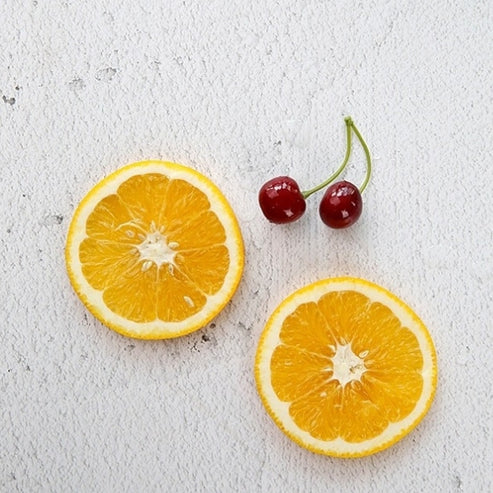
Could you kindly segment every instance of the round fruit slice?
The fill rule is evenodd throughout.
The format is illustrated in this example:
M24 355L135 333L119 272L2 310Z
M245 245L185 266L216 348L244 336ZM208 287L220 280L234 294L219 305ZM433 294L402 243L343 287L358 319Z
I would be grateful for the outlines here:
M292 439L300 445L314 452L339 457L357 457L371 454L388 447L404 436L419 423L429 408L435 392L437 376L435 348L427 329L410 308L388 291L365 280L350 278L337 278L319 281L299 290L282 302L269 319L260 339L255 360L255 373L258 390L265 407L276 424Z
M69 229L66 250L66 263L70 279L75 290L89 310L107 326L124 335L145 339L160 339L180 336L201 328L219 312L232 296L237 287L243 270L244 254L241 233L233 211L220 191L208 178L189 168L175 163L156 161L145 161L126 166L108 176L92 189L78 206Z

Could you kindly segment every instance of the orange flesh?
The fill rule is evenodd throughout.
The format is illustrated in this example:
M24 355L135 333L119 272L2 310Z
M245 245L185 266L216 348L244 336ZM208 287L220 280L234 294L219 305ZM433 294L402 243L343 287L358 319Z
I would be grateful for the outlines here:
M380 435L390 423L400 421L413 410L422 393L423 383L422 371L423 360L417 339L411 331L404 327L388 308L377 302L371 302L365 295L352 291L327 293L316 302L302 304L284 320L280 334L281 343L275 348L271 361L272 386L279 399L290 403L289 412L298 427L310 433L313 437L327 441L340 437L348 442L361 442ZM364 372L342 385L338 378L333 378L333 358L337 349L348 344L355 355L359 355L364 362Z
M83 274L94 289L102 291L104 302L114 312L134 322L151 322L157 320L176 322L186 319L198 312L205 304L208 296L215 294L221 287L229 267L229 253L224 243L226 239L224 227L210 207L209 200L205 194L184 180L170 179L163 175L150 173L133 177L122 183L115 194L107 196L99 202L88 218L86 225L87 238L82 241L79 251ZM168 262L149 261L142 257L138 247L154 231L159 231L174 253L174 258Z

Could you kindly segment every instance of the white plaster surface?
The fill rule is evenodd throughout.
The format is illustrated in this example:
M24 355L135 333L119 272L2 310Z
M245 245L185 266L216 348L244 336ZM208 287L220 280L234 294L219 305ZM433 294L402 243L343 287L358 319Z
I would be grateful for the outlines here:
M1 0L0 13L0 491L5 492L480 492L493 492L492 385L493 201L492 4L489 0L374 1L106 0ZM437 347L440 375L435 403L419 427L392 448L367 458L343 461L313 454L292 443L270 420L257 397L252 370L256 344L267 315L294 289L321 278L342 275L365 277L391 290L411 305L429 328ZM231 202L242 226L246 248L246 267L239 291L224 311L205 329L172 342L145 342L124 338L105 328L86 311L71 288L65 272L64 247L67 228L76 204L97 181L122 165L149 157L186 163L213 178ZM257 208L257 190L266 179L288 173L309 189L335 170L344 154L344 116L350 114L366 138L375 158L373 179L364 195L365 210L358 224L345 231L329 231L317 217L318 196L310 198L307 214L298 223L282 227L270 225ZM359 183L364 175L364 154L357 147L345 177Z

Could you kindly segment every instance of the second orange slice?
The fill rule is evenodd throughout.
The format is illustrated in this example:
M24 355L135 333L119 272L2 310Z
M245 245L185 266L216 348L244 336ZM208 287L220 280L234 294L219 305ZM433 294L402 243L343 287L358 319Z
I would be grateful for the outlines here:
M282 302L269 319L259 342L255 364L255 376L262 401L276 424L294 441L311 451L339 457L356 457L370 454L390 446L416 426L428 410L435 392L437 371L435 350L430 335L421 321L407 305L383 288L364 280L351 278L337 278L319 281L299 290Z

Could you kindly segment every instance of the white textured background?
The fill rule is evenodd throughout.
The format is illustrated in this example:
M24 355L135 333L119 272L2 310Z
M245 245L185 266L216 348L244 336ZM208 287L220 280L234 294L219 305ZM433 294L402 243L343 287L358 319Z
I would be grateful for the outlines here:
M375 1L109 0L1 0L0 5L0 323L0 492L170 491L187 492L489 492L493 490L492 385L493 199L492 4L489 0ZM392 448L362 460L337 460L312 454L291 442L271 422L257 397L252 371L256 343L267 316L287 294L307 283L334 275L361 276L389 288L413 307L429 328L437 346L440 373L437 397L428 415L415 431ZM236 296L214 323L190 336L165 343L128 340L106 329L86 311L70 287L64 265L65 234L76 204L98 180L124 164L147 158L163 158L192 166L214 179L232 203L243 230L247 255L244 277ZM329 231L317 217L318 196L312 197L305 217L298 223L284 227L270 225L259 212L256 195L261 183L276 175L291 174L306 190L327 177L344 155L344 116L349 114L359 126L375 157L374 175L365 195L365 212L358 224L346 231ZM364 158L357 145L346 177L358 183L364 176Z

